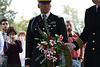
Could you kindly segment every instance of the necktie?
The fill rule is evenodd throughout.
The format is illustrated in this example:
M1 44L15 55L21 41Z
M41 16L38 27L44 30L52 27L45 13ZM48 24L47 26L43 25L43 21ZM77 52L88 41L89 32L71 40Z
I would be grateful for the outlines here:
M46 15L43 15L43 20L47 19L46 18Z
M100 14L100 7L97 8L97 13Z
M46 16L47 15L43 15L44 24L44 28L45 27L47 31L47 35L51 35L50 34L47 21Z
M43 15L43 19L46 24L47 22L46 15Z

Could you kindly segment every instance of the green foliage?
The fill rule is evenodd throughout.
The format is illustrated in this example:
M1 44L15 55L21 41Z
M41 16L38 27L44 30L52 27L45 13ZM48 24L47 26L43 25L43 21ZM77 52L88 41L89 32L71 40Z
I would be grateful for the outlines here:
M20 18L21 20L19 23L15 23L11 26L14 26L17 31L17 32L22 31L27 31L27 27L29 22L29 20L25 20L23 16Z
M75 30L79 32L79 33L82 32L83 26L84 28L83 20L79 20L80 18L78 16L78 10L74 8L71 8L68 4L67 6L63 6L64 10L63 13L66 14L65 20L66 19L67 20L71 20L73 22Z
M1 30L1 24L0 26L0 32Z
M9 21L10 25L12 25L14 21L15 17L15 15L18 13L12 10L7 10L7 6L8 8L11 4L12 0L0 0L0 20L4 18L7 18Z
M42 57L45 55L43 54L42 54L36 58L35 61L37 61Z

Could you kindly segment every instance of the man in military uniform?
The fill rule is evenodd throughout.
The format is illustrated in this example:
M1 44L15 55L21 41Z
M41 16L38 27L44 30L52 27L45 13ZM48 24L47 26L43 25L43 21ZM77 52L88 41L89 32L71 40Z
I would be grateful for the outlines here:
M72 43L68 43L64 44L67 45L71 52L74 48L77 50L78 50L80 46L81 47L84 43L88 42L87 43L85 51L84 62L85 67L100 67L100 30L99 32L100 28L100 0L92 0L94 4L97 4L93 6L87 9L86 8L85 21L85 26L83 31L78 39L77 39Z
M64 21L65 20L61 17L59 17L55 15L50 12L51 4L51 0L38 0L38 8L40 9L41 13L41 14L37 16L30 20L29 25L27 30L26 41L26 62L25 60L26 67L41 67L40 61L42 60L40 59L37 61L34 60L39 56L40 56L41 52L40 53L39 49L35 48L39 45L36 44L41 42L38 40L33 39L36 38L42 39L43 38L41 34L39 33L38 29L39 27L42 31L46 31L45 27L44 26L44 16L43 18L44 14L46 17L45 18L47 21L48 27L51 35L54 36L56 35L54 34L56 34L60 35L61 33L64 38L63 39L64 42L67 42L67 32L66 27Z

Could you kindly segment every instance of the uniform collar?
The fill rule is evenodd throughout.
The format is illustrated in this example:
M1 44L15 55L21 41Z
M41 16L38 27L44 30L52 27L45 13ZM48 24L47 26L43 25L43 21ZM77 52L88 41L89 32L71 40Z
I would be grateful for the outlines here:
M50 13L49 11L46 15L46 19L49 17ZM41 12L41 16L43 20L43 14Z

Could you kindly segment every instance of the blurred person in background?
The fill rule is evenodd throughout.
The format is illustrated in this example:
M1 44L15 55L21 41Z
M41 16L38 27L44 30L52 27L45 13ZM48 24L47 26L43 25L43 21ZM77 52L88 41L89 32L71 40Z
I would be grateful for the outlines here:
M21 66L24 67L25 67L25 53L26 49L25 51L26 44L26 40L25 42L26 36L26 32L24 31L20 31L18 35L19 40L21 40L22 44L22 46L23 52L21 53L20 54Z
M82 45L83 47L84 43L87 43L86 46L84 60L84 66L87 67L100 67L100 30L99 32L100 28L100 0L91 0L95 5L92 6L87 9L86 8L85 17L85 26L82 33L81 34L78 38L71 43L65 43L71 52L73 49L78 50Z
M18 39L14 36L17 34L15 29L13 28L15 27L9 27L7 31L7 35L9 36L9 40L4 42L4 52L6 56L7 54L8 58L7 63L7 67L21 67L21 64L19 54L20 53L22 52L22 45L20 44L22 44L20 40L16 40Z
M4 41L8 41L7 31L9 27L9 23L7 19L2 19L0 22L1 29L0 34L0 67L7 67L7 57L4 53L3 51L4 45Z
M73 61L73 67L81 67L81 63L83 62L84 56L84 49L85 45L84 44L81 48L76 51L74 49L71 53ZM66 21L66 24L65 22L67 30L68 42L71 43L72 42L79 37L80 34L72 29L74 29L74 26L71 20L67 20L69 21Z

